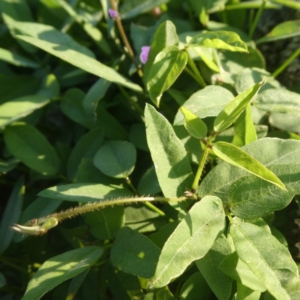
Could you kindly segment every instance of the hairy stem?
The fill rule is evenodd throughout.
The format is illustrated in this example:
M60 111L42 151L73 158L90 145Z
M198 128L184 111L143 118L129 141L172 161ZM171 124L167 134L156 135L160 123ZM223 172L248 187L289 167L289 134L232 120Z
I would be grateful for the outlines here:
M45 234L48 230L53 228L58 225L58 223L66 219L74 217L85 213L90 212L109 206L117 205L132 204L140 202L145 203L154 201L163 202L177 202L186 200L186 197L173 198L155 197L127 197L129 198L106 199L96 202L92 203L88 203L82 206L78 206L67 210L44 217L38 219L34 219L30 221L23 225L15 224L10 228L16 231L24 234L35 235Z
M201 74L197 68L194 62L189 55L187 51L188 57L188 63L193 72L194 77L200 85L201 87L205 87L206 85L206 84Z
M251 25L249 32L249 37L252 38L255 30L256 28L263 11L266 5L267 0L263 0L263 1L258 11L252 24Z

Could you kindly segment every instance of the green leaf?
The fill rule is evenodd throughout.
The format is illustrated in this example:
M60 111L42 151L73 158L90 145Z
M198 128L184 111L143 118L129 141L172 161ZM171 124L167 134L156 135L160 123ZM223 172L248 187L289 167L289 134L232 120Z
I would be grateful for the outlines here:
M156 106L159 106L161 96L166 90L170 88L186 66L188 55L185 51L179 50L178 46L170 46L165 48L156 56L147 78L147 88L149 92L151 99Z
M252 174L275 185L284 190L286 190L285 186L278 177L261 163L245 152L241 149L231 144L224 142L218 142L213 145L213 151L215 155L227 162L233 165L243 169Z
M236 97L230 102L228 104L220 113L217 117L214 122L214 130L218 132L224 130L229 127L232 123L234 123L250 102L251 100L256 94L260 88L265 82L264 80L258 83L257 83L240 94Z
M196 261L196 265L212 290L219 300L226 300L230 299L232 287L233 280L222 272L219 268L220 263L224 260L225 257L229 255L232 251L229 243L224 235L220 235L215 241L211 248L204 257Z
M92 116L95 112L99 101L104 97L108 89L111 85L111 82L108 81L101 78L99 78L88 91L83 100L82 104L87 114Z
M293 260L287 248L283 245L273 236L263 229L253 224L244 222L240 222L238 223L233 223L230 228L230 232L239 257L244 261L258 278L266 287L270 294L271 294L277 299L298 299L300 296L300 286L298 270L297 266Z
M32 95L19 98L11 100L1 105L0 106L0 127L5 128L3 127L13 122L30 114L34 111L50 103L49 97L45 95L40 95Z
M115 241L111 249L111 253L110 255L112 264L119 269L125 272L142 277L147 278L151 278L154 274L160 251L160 249L145 236L138 232L133 230L128 227L123 227L118 233L116 237Z
M201 139L205 137L206 137L207 132L207 128L204 122L197 116L184 107L181 107L180 110L184 116L185 120L185 121L184 125L187 130L191 136L195 137L197 139Z
M153 195L153 196L161 192L161 189L159 184L154 166L153 166L150 168L144 173L139 182L138 187L139 194L144 195Z
M179 197L183 195L186 189L192 185L193 176L190 164L185 150L182 144L176 135L171 125L166 118L156 111L155 108L150 105L146 104L145 113L146 131L148 144L154 164L157 176L160 186L165 197Z
M257 300L261 299L261 292L259 291L254 291L243 285L239 283L237 283L237 287L236 300Z
M228 31L216 31L212 32L205 32L195 36L191 39L187 45L189 47L196 47L200 46L203 47L207 47L225 50L237 52L248 52L248 48L246 43L242 41L237 33Z
M94 163L96 167L100 169L101 172L108 176L115 178L127 178L133 171L135 166L136 160L136 150L134 146L130 143L126 141L108 141L99 149L94 158Z
M18 54L10 51L3 48L0 48L0 60L4 61L11 64L19 67L38 68L39 66L40 65L36 62L28 58Z
M125 2L124 2L119 11L121 19L125 19L132 18L136 16L147 12L152 10L154 7L158 7L168 2L170 0L130 0Z
M35 127L19 122L21 123L14 123L7 127L4 131L4 139L7 146L10 152L22 162L30 168L44 175L55 175L59 171L60 163L57 155L54 149L50 144L43 134L38 131Z
M133 83L121 75L113 69L101 63L97 60L92 57L94 57L89 50L87 52L86 48L78 44L70 37L66 34L61 32L50 26L36 23L15 22L14 26L24 34L22 35L16 35L15 37L47 52L87 72L103 78L111 82L113 82L138 92L142 91L141 87Z
M299 180L300 176L300 164L286 164L284 165L274 165L269 167L269 170L273 171L280 179L284 184L287 190L283 190L274 185L264 181L259 178L251 176L246 176L239 179L231 185L228 195L230 208L233 213L237 216L244 219L255 218L264 216L274 211L280 210L286 207L292 200L295 195L300 194L300 184Z
M171 235L165 244L161 252L154 277L150 283L151 288L156 288L164 286L172 280L182 274L185 270L192 262L205 256L213 244L218 235L223 231L225 224L225 216L222 203L219 198L212 196L207 196L193 206Z
M274 41L294 37L300 35L299 26L300 26L300 22L299 20L295 20L293 21L287 21L280 24L276 26L264 37L263 37L256 41L256 44Z
M86 213L83 217L85 221L89 226L91 234L96 238L101 240L105 240L112 239L115 237L119 230L124 224L125 219L124 216L124 208L120 206L116 206L114 207L107 207L95 212Z
M300 155L300 141L292 140L284 140L276 138L262 138L246 146L242 147L243 150L262 163L268 168L273 165L298 164ZM212 169L202 181L198 190L199 195L201 198L207 195L215 195L222 199L225 204L228 200L228 192L229 188L235 181L244 176L250 175L245 171L230 164L223 162Z
M6 280L3 274L1 272L0 274L0 288L1 288L7 284L6 281Z
M204 88L191 95L191 97L182 105L187 109L202 119L208 117L214 117L218 115L226 105L231 101L234 96L230 91L224 88L219 86L215 86L211 85ZM179 124L183 124L184 118L180 112L178 112L175 117L174 124L175 125Z
M251 110L251 106L248 104L245 110L244 110L236 121L234 127L234 133L233 144L240 147L251 143L258 139L257 138L255 127L253 123L252 115Z
M2 253L8 248L10 244L14 234L13 230L9 227L18 221L21 212L23 201L23 197L25 193L24 180L23 178L20 178L15 184L13 189L7 202L2 218L0 225L0 232L1 238L0 249L0 253Z
M15 158L10 158L12 159L4 160L0 159L0 173L4 174L14 169L19 162L19 160Z
M140 232L152 232L158 230L159 228L167 223L167 219L164 217L160 216L155 212L144 205L139 204L141 205L129 206L125 207L125 220L126 220L125 224L132 229Z
M67 280L76 276L92 266L100 258L104 251L103 248L98 247L94 246L89 246L82 248L68 251L62 254L51 258L44 263L42 265L32 278L29 283L25 294L22 299L25 300L39 299L45 294L63 282Z
M298 93L292 92L283 88L269 88L258 95L258 96L253 103L257 108L264 111L282 113L282 118L286 118L286 112L296 116L300 117L300 96Z
M239 258L236 252L234 252L230 254L220 263L219 268L225 274L229 276L238 283L240 283L249 288L253 290L258 290L256 291L264 292L266 291L266 287L264 285L251 270L248 265Z
M87 158L93 159L96 153L103 142L104 136L102 129L94 129L82 136L73 149L69 157L67 164L67 172L68 176L72 181L76 176L77 171L82 159Z
M211 291L209 287L201 273L197 272L199 273L195 273L188 278L184 283L181 288L180 293L180 300L199 300L199 295L201 295L201 300L207 300L211 299Z
M165 48L171 46L178 45L179 41L176 31L176 28L172 22L168 20L164 22L157 28L152 41L149 54L148 59L144 67L144 82L146 83L150 69L151 69L155 59L159 52L160 52Z
M38 195L43 197L61 200L70 201L76 201L86 203L86 202L97 201L107 198L115 198L129 196L133 194L128 190L116 185L91 184L83 184L77 183L75 184L71 184L55 186L41 191Z

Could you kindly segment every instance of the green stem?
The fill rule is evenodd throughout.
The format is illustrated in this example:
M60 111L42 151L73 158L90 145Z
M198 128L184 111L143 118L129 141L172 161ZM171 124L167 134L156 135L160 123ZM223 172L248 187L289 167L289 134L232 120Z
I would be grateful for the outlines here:
M196 175L193 182L191 190L193 191L191 192L195 192L198 186L199 181L201 177L205 164L206 161L209 153L210 149L207 144L206 146L205 144L205 149L199 165L198 168Z
M298 48L282 65L276 70L272 73L272 76L275 78L286 69L291 62L300 54L300 48Z
M62 221L73 217L100 209L109 206L130 204L159 201L160 202L179 202L188 199L184 196L176 198L154 197L133 197L113 199L105 199L99 202L89 203L85 205L73 208L38 219L34 219L28 222L24 225L14 224L11 228L16 231L25 234L36 235L40 235L46 233L49 229L53 228L58 225L58 223ZM155 208L156 212L159 208Z
M120 34L124 44L126 46L128 54L136 68L139 76L142 77L143 77L143 73L141 69L139 67L134 55L133 51L127 38L127 36L124 30L120 17L117 17L115 20ZM110 0L111 5L113 9L114 10L118 12L118 9L115 0Z
M173 220L168 218L166 214L161 210L151 203L147 202L146 202L143 204L153 211L157 213L161 216L166 217L172 222ZM137 190L133 185L131 182L130 178L128 177L124 179L126 180L126 182L134 193L137 195L138 195L138 191Z
M217 134L217 132L213 132L207 141L203 139L201 142L205 145L205 147L203 155L199 164L199 166L195 177L192 186L191 191L194 193L196 190L198 186L199 181L201 177L205 164L206 161L211 148L211 142L213 141Z
M263 0L263 1L259 9L251 26L249 32L249 37L252 38L255 30L257 26L259 20L266 5L267 0Z
M188 63L193 72L194 78L196 78L198 83L199 83L201 87L205 87L206 85L206 84L201 74L197 68L194 62L189 55L187 51L188 59Z

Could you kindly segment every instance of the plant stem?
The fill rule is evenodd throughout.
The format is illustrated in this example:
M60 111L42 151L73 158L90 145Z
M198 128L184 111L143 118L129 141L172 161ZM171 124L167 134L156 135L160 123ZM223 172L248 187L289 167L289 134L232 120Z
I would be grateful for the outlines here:
M206 84L201 74L197 68L194 62L189 55L187 51L188 57L188 63L191 68L193 72L194 78L196 78L197 82L199 83L201 87L205 87L206 85Z
M300 54L300 48L298 48L282 65L276 70L272 73L272 76L275 78L286 69L291 62Z
M147 202L146 202L143 204L153 211L159 214L160 216L167 217L167 215L161 210L151 203ZM126 180L126 182L130 187L133 192L137 195L138 195L138 191L137 190L133 185L131 182L130 178L128 177L124 179ZM169 221L174 221L171 219L169 219Z
M205 146L204 152L200 162L199 165L197 172L192 185L191 191L194 193L196 190L198 186L199 181L201 177L208 155L210 151L211 145L210 145L212 141L213 141L217 134L217 132L213 132L207 141L203 139L202 141Z
M257 26L259 20L266 5L267 0L263 0L263 1L259 9L251 26L249 32L249 37L252 38L255 30Z
M128 54L136 68L139 76L142 77L143 77L143 75L142 71L139 67L134 55L133 51L127 38L127 36L124 30L120 17L117 17L115 20L117 24L119 32L124 43L127 49ZM113 9L114 10L118 12L118 9L115 0L110 0L111 5Z
M16 231L24 234L37 235L45 234L48 230L53 228L58 225L58 223L66 219L74 217L85 213L90 212L109 206L128 204L132 204L140 202L150 202L154 201L165 202L179 202L188 199L184 196L177 198L153 197L134 197L111 199L105 199L101 201L92 203L87 203L86 205L80 206L73 208L38 219L34 219L28 222L24 225L14 224L11 228ZM158 209L155 207L156 213ZM162 212L165 216L164 212Z

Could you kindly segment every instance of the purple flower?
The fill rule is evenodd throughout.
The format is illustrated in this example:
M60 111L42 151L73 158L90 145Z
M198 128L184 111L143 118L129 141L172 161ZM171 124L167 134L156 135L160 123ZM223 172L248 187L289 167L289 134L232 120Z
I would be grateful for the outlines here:
M112 9L110 9L108 10L109 16L113 19L115 19L119 17L119 16L118 12Z
M145 46L141 47L141 50L140 59L143 64L147 64L145 63L147 62L150 49L150 46Z

